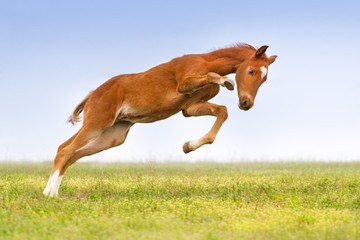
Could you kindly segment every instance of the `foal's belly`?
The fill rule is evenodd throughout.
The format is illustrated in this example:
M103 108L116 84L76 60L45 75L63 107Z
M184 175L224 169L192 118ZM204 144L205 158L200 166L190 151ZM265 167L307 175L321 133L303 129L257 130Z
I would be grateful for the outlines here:
M166 91L159 93L134 97L130 97L131 101L125 99L122 105L118 111L117 117L117 121L128 121L134 123L148 123L156 121L165 119L177 113L187 107L187 106L201 102L207 101L217 95L219 89L218 85L211 84L206 86L190 95L186 95L179 93L176 91Z
M128 121L134 123L148 123L156 121L165 119L177 113L182 110L188 99L188 97L183 95L179 93L179 94L170 97L162 96L158 99L146 99L138 101L127 101L125 100L119 110L117 120L122 121Z

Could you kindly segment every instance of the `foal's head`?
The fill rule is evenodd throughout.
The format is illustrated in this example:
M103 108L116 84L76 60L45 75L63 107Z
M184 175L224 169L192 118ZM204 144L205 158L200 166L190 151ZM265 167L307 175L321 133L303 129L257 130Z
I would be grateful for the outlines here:
M261 84L265 82L267 78L268 66L274 62L277 56L275 55L268 58L265 53L268 46L262 46L248 59L241 63L238 67L236 71L236 79L239 101L239 108L246 111L250 109L254 105L254 101L258 90Z

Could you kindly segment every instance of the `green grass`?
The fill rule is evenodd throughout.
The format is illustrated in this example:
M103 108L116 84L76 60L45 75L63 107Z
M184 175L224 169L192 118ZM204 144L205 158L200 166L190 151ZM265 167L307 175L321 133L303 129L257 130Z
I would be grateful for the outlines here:
M184 163L117 163L113 164L91 163L78 163L69 168L63 180L59 193L60 199L47 199L42 195L52 164L48 163L0 163L0 239L360 239L360 163Z

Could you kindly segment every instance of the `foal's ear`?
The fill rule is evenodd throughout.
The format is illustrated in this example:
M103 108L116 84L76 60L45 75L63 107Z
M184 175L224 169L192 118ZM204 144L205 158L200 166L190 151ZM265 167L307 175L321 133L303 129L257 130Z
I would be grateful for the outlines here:
M260 57L264 54L268 47L269 46L265 45L261 47L256 51L256 52L255 56L258 57Z
M276 59L277 57L277 55L272 55L274 56L269 57L268 61L268 65L272 64Z

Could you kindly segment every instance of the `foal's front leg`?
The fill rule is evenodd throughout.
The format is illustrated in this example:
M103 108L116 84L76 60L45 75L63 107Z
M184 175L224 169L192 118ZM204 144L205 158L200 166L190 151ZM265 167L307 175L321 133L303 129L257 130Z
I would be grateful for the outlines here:
M195 150L201 146L205 144L209 144L213 143L218 132L224 122L228 118L227 108L224 106L211 103L207 102L198 103L191 105L182 111L185 117L196 116L200 116L209 115L216 116L217 118L213 126L210 131L201 138L197 140L193 140L185 143L183 146L183 152L188 153Z
M199 76L193 75L187 76L182 79L178 83L177 91L184 94L190 94L198 90L208 84L217 84L221 86L225 87L229 90L234 90L235 82L226 76L222 76L214 72L210 72L205 75L201 75Z
M221 86L225 87L229 90L231 91L235 89L234 88L235 84L233 80L232 80L226 76L222 76L218 74L213 72L209 72L207 75L208 78L210 83L219 84Z

